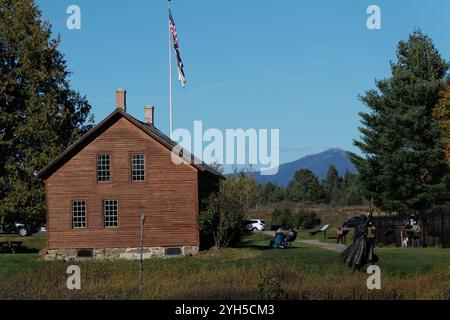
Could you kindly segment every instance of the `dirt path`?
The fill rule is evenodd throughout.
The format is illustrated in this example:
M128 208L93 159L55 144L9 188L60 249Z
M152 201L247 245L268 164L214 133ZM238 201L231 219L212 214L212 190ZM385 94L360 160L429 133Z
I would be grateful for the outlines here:
M295 242L297 242L310 245L315 245L320 247L320 248L332 251L339 252L339 253L344 251L348 246L346 245L329 243L325 243L318 240L310 239L312 240L299 240Z
M307 240L297 240L294 242L317 246L323 249L332 251L337 252L343 252L348 246L346 245L330 243L320 242L322 241L314 239L311 239ZM273 235L273 231L264 231L264 233L269 235Z

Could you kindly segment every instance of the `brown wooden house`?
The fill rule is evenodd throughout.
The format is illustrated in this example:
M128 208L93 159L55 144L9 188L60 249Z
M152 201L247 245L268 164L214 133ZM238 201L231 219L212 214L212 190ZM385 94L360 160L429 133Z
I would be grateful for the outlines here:
M184 164L178 165L172 162L172 150L176 144L154 126L154 110L151 106L145 108L145 122L140 121L126 113L126 90L116 90L116 110L66 150L39 173L45 181L47 216L47 246L42 251L47 260L60 259L73 259L86 256L98 259L113 258L136 259L140 257L140 237L141 215L146 215L143 232L144 258L196 254L199 249L199 233L197 219L205 199L209 193L218 191L220 180L224 179L223 175L205 164L196 164L192 161L195 157L184 151L179 154Z

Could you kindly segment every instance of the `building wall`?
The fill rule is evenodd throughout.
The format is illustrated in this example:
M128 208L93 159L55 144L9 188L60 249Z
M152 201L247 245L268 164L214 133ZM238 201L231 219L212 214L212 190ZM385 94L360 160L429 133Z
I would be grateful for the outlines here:
M189 165L176 165L172 163L170 151L124 118L122 118L114 124L48 178L46 182L47 207L48 249L59 249L134 248L140 246L140 214L145 213L147 217L144 229L144 247L199 246L199 236L197 220L198 210L198 186L197 169ZM119 200L119 226L115 229L104 228L103 203L105 199ZM72 200L87 200L87 229L72 229ZM100 153L110 154L111 168L111 182L96 183L96 156ZM146 182L131 182L131 156L134 152L145 154Z

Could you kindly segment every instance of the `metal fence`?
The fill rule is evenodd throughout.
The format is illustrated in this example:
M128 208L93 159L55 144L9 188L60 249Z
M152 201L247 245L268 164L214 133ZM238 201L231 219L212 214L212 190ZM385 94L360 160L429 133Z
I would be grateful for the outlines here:
M377 229L377 243L385 245L394 245L401 246L406 227L413 217L419 223L421 229L420 236L420 242L422 246L441 246L445 248L450 248L450 208L439 208L426 213L424 213L414 217L407 215L402 215L382 216L374 217L374 222Z
M423 240L425 245L434 246L439 245L445 248L450 248L450 209L446 208L440 208L428 213L421 216L421 222L423 230L424 238Z

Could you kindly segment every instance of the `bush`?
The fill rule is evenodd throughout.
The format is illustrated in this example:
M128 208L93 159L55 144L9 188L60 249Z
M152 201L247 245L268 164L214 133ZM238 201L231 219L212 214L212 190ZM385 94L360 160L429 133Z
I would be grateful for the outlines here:
M240 230L242 226L242 222L250 207L254 205L256 197L256 181L251 177L247 177L244 173L240 173L234 178L230 178L222 183L219 193L210 194L206 201L206 209L201 212L198 218L198 223L202 238L213 241L215 246L219 248L227 247L235 245L238 241L240 236Z
M321 220L317 214L313 212L305 211L300 211L296 216L295 222L294 224L296 228L311 229L312 229L321 224Z
M283 210L275 209L272 214L272 223L276 225L279 225L281 228L286 229L293 225L294 225L294 218L292 210L287 208Z

